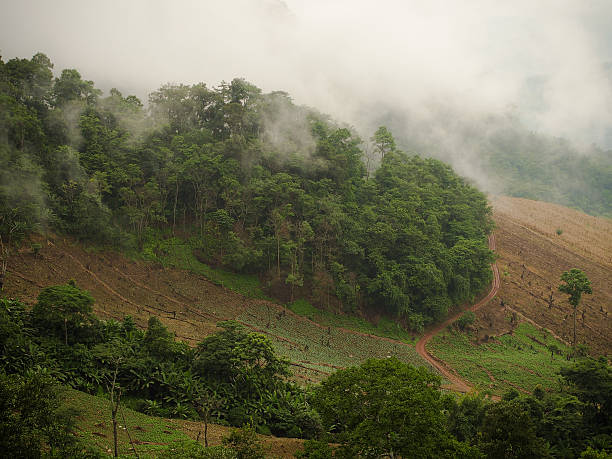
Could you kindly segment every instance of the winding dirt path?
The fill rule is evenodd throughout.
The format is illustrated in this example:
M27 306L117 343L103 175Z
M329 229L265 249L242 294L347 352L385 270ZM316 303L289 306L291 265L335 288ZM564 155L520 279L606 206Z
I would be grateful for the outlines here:
M500 280L498 268L495 262L490 265L494 275L491 289L487 295L481 300L467 309L458 312L433 328L427 331L419 340L416 344L416 351L442 374L447 379L451 382L452 389L459 392L468 392L473 388L470 384L459 376L456 372L446 365L445 362L431 354L426 348L427 343L437 334L459 318L465 311L476 311L490 301L498 292L500 285ZM494 234L489 235L489 248L494 251L496 248Z

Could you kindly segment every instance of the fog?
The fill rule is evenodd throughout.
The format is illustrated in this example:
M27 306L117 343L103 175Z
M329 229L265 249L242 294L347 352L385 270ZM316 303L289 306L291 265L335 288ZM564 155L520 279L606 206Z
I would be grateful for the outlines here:
M4 3L0 20L0 48L4 60L14 57L30 57L39 50L47 54L55 64L55 72L74 67L104 90L116 87L125 94L135 94L145 101L149 92L168 82L185 83L205 82L210 86L241 76L266 91L286 90L296 103L312 106L354 126L366 140L380 121L398 114L411 125L425 128L462 174L481 176L477 159L470 155L470 136L479 136L481 123L490 115L515 119L531 130L569 139L580 147L593 144L612 149L612 3L606 0L576 1L553 0L497 2L486 0L445 1L277 0L196 0L169 2L153 0L108 0L104 2L24 0ZM393 131L402 130L401 122L395 121Z

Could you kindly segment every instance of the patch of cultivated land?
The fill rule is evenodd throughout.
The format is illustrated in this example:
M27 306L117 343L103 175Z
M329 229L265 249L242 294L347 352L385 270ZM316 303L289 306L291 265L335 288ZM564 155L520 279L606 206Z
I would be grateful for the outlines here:
M565 294L558 291L561 273L572 268L582 269L592 282L593 295L584 295L577 314L577 342L586 344L594 355L610 355L612 350L612 325L609 308L612 303L612 221L586 215L580 212L557 205L517 198L497 197L493 199L497 264L500 275L500 288L495 298L476 311L476 320L469 333L460 333L447 330L435 337L427 346L427 350L462 378L479 388L499 394L513 387L522 391L532 391L538 383L547 388L557 385L556 371L569 362L559 354L552 357L546 345L553 344L563 353L568 353L573 336L573 310Z
M26 246L11 259L5 285L4 294L32 304L42 288L74 279L78 286L91 292L95 299L94 311L98 317L120 319L127 315L132 315L139 326L145 327L149 317L155 315L176 334L178 339L194 344L215 331L218 321L233 319L241 322L245 327L268 335L280 354L290 358L296 379L306 382L321 381L336 369L359 364L369 358L382 358L393 355L406 362L418 365L428 365L416 352L413 345L397 340L381 338L335 326L323 326L296 314L283 306L266 300L249 298L212 283L202 275L193 272L204 266L193 266L191 271L166 267L158 264L130 260L114 252L86 251L82 246L57 237L39 240L43 247L37 256Z
M608 355L612 353L612 243L612 220L595 217L558 205L516 198L498 197L493 200L493 205L499 269L501 278L501 287L496 300L480 312L479 317L483 319L480 325L483 331L491 320L486 318L487 314L494 315L505 308L504 315L512 314L511 308L539 325L547 328L567 342L571 342L573 337L573 309L566 296L558 290L561 274L574 267L583 270L592 283L593 295L583 295L577 316L577 341L588 345L592 353Z
M521 323L512 333L489 339L488 342L474 344L474 336L448 329L434 338L427 347L435 356L450 364L459 375L480 390L487 390L495 394L500 395L513 388L525 392L531 393L539 383L543 388L556 388L558 384L558 372L561 367L568 364L563 354L569 349L548 333L528 323ZM560 351L552 356L547 346L553 343Z

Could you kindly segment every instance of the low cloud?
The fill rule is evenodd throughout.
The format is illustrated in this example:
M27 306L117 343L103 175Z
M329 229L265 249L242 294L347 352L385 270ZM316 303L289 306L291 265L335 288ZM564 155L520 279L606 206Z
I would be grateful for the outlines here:
M437 143L461 173L485 180L471 144L486 137L487 116L513 117L530 130L569 139L580 147L595 144L612 149L612 32L606 19L612 18L612 3L602 0L584 2L561 0L498 2L471 0L464 2L383 0L379 2L352 0L228 0L221 2L190 0L172 3L148 0L91 2L29 0L5 5L0 24L0 40L5 58L30 56L40 50L54 60L56 70L71 66L105 90L116 87L125 94L135 93L144 101L149 92L168 82L191 84L202 81L210 86L241 76L266 91L286 90L298 104L312 106L354 126L367 140L378 122L391 114L401 115L408 125L395 122L396 129L422 137L427 133L433 138L417 144ZM271 123L270 138L285 142L276 135Z

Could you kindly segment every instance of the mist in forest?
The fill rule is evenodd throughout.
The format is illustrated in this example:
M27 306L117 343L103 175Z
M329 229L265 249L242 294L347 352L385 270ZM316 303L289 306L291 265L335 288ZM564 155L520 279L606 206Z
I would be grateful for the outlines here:
M287 91L296 103L311 106L353 126L366 141L379 124L389 124L402 146L447 159L463 175L470 176L487 189L496 189L484 170L480 155L493 133L512 126L518 134L534 132L569 139L578 155L588 153L593 143L604 149L612 148L612 31L608 26L612 13L612 3L605 1L515 1L507 4L482 0L447 2L443 1L247 0L161 2L140 0L95 2L26 0L5 5L0 20L0 49L4 60L14 57L29 57L41 50L54 62L56 75L65 67L75 68L106 92L114 86L125 94L135 94L145 102L149 93L167 82L192 84L203 81L210 86L241 76L266 91ZM275 125L271 137L285 143Z

